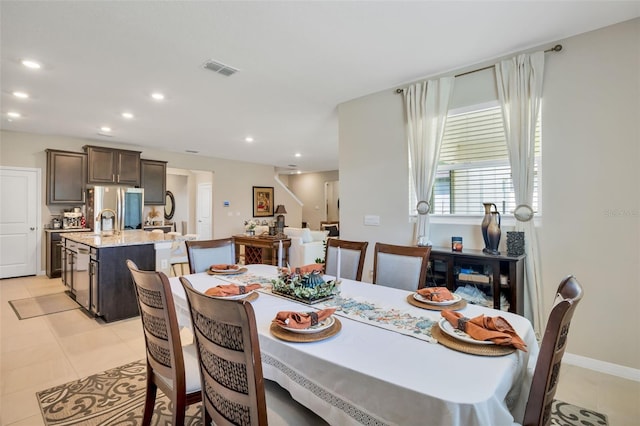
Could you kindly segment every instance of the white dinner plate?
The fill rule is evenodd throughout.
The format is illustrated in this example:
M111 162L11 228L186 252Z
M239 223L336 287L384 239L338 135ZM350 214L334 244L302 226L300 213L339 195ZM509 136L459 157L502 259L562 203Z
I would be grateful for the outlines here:
M230 300L237 300L245 298L253 293L256 290L253 290L247 293L229 296L210 296L217 299Z
M220 273L227 273L236 272L240 270L242 268L238 265L233 265L237 267L236 268L222 269L217 269L211 268L209 269L213 272Z
M423 296L418 293L414 293L413 298L414 296L414 299L420 302L439 306L446 306L454 304L458 302L462 299L458 294L452 293L453 300L438 302L430 300Z
M453 327L445 318L441 318L439 325L441 330L450 336L456 339L470 343L481 345L494 345L495 343L491 341L482 341L474 339L464 332Z
M308 334L317 333L325 330L329 328L334 325L335 321L334 317L330 315L330 317L316 325L305 329L297 329L284 326L277 324L282 328L288 331L301 334Z

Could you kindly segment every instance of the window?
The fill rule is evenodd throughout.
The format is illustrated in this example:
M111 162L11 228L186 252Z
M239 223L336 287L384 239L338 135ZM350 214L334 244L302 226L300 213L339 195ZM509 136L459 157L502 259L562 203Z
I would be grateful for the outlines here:
M478 107L474 110L459 113L451 112L447 120L435 181L430 201L432 215L471 215L475 216L484 214L483 202L494 202L501 213L511 213L516 207L501 110L499 106ZM533 210L539 212L540 140L540 120L537 121L535 137L535 152L534 189ZM410 211L415 214L416 199L411 178L410 179Z

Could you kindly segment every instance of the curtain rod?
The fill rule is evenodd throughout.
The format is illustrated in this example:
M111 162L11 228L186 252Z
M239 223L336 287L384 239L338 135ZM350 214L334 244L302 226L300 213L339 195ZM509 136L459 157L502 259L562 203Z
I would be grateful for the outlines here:
M455 78L470 74L481 71L493 68L495 67L495 65L491 65L485 67L465 72L458 74L454 76ZM545 53L554 52L559 52L563 49L562 45L558 44L553 47L544 51ZM403 89L396 89L395 93L399 94L403 93Z

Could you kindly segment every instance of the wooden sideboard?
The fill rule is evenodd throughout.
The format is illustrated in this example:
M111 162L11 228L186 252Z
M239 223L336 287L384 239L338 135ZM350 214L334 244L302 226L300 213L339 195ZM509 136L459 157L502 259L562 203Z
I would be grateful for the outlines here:
M234 239L236 264L240 262L241 258L244 260L244 264L269 264L277 266L278 262L278 253L280 240L282 242L283 249L282 260L282 266L287 265L289 257L288 254L291 243L290 238L264 235L257 236L237 235L232 238ZM244 254L241 253L241 246L244 246Z
M481 250L465 249L461 252L454 252L450 248L438 247L432 247L430 258L430 268L427 278L427 285L438 285L445 286L452 291L467 284L474 285L485 293L493 296L493 305L494 309L500 309L500 295L503 293L509 303L509 311L520 315L524 315L524 263L525 255L518 256L494 255L485 253Z

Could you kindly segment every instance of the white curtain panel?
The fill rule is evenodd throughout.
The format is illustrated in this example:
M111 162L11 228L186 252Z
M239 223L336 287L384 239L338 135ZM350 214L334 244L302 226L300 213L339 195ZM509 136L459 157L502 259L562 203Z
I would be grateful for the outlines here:
M516 205L521 206L518 210L529 211L531 215L516 215L516 231L525 231L525 316L532 321L537 335L540 336L545 326L543 316L543 294L541 282L541 268L538 244L534 225L532 204L534 187L535 135L536 124L540 110L544 69L544 52L540 51L532 54L523 54L496 64L496 74L499 98L503 115L514 189Z
M415 84L403 90L405 105L407 139L412 170L412 177L417 201L428 201L435 179L436 170L450 101L453 90L455 77L444 77L443 78ZM429 223L428 214L419 215L414 237L416 241L422 236L429 237Z

